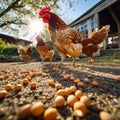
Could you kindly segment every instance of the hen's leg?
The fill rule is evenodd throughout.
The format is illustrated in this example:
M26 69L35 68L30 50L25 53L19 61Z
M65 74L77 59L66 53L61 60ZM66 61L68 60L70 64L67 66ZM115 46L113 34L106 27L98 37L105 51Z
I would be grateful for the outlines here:
M50 65L51 63L53 58L51 56L50 61Z
M72 56L73 60L73 63L72 64L75 68L75 59L77 58L73 57Z
M42 58L41 64L44 64L44 60Z
M88 57L88 63L89 65L91 61L91 57Z
M45 59L42 55L41 57L42 61L41 64L44 64L44 61Z
M89 65L92 61L95 62L97 60L93 57L89 57L88 59L88 63Z
M66 57L66 55L62 53L60 53L61 59L61 63L60 61L59 66L62 65L62 64Z
M94 63L95 61L96 63L96 59L93 57L91 57Z

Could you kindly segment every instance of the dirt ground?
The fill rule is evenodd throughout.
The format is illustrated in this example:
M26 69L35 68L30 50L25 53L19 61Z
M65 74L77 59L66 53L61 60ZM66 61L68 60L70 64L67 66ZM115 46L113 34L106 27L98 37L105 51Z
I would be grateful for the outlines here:
M28 104L32 104L38 101L40 101L44 104L45 108L46 109L50 107L54 107L57 108L59 114L58 116L58 120L100 120L100 119L99 115L100 111L105 111L109 113L113 116L115 120L120 120L120 83L116 79L117 76L120 76L120 64L111 64L103 63L105 64L99 63L90 64L84 63L77 63L76 67L75 68L69 63L66 62L61 66L59 68L57 63L52 63L50 66L50 64L46 62L42 66L40 62L31 62L27 63L17 62L12 62L10 63L0 63L0 91L5 89L6 84L10 84L12 85L12 89L8 91L7 92L7 96L6 94L5 98L0 99L0 120L17 120L19 115L20 109L22 107ZM77 89L82 91L85 95L89 97L91 102L91 106L88 109L88 110L87 114L83 117L77 117L73 115L73 111L72 107L69 107L66 102L65 106L61 107L56 107L54 103L54 100L56 96L57 90L55 86L56 85L49 85L48 82L51 79L55 81L55 84L59 83L62 84L63 88L68 88L72 86L76 86ZM66 81L64 78L63 73L66 74L72 75L73 79L80 79L80 80L84 86L80 86L74 82L70 77ZM42 116L34 117L30 114L31 115L25 115L27 116L20 119L31 120L43 120L43 112ZM32 81L37 83L37 87L35 89L31 89L29 85ZM17 84L21 84L22 85L22 89L21 90L16 92L16 90L14 89ZM93 86L93 81L97 81L100 85L97 87ZM29 79L29 80L28 84L23 84L23 79L26 79L25 78ZM84 81L87 77L90 81L88 83ZM65 101L67 98L67 96L65 96ZM70 93L73 94L75 93Z

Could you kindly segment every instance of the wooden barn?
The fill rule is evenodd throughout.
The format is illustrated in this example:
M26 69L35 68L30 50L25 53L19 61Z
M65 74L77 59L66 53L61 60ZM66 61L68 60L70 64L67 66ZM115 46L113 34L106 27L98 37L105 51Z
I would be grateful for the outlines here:
M87 33L89 36L94 29L95 28L100 28L105 25L109 24L110 25L110 29L109 36L104 42L102 46L101 47L102 50L111 49L120 49L120 0L102 0L96 4L90 9L70 24L70 26L76 29L81 32L81 33L84 37ZM98 53L95 54L99 54L99 51Z
M0 33L0 38L4 41L5 41L6 44L13 44L18 45L19 44L25 46L33 43L30 41L25 40L13 37L14 36L11 36L3 34Z

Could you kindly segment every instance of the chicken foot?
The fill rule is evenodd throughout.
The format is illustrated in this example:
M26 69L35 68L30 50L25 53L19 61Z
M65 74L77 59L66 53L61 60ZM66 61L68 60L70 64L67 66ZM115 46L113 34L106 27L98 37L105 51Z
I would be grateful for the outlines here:
M73 61L72 64L75 68L75 59L77 58L73 57L72 56Z
M97 60L93 57L89 57L88 60L88 64L92 63L92 61L95 62Z
M60 52L61 60L59 64L60 67L63 63L66 57L66 55L61 53Z
M50 66L52 62L52 58L50 58L50 64L49 62Z

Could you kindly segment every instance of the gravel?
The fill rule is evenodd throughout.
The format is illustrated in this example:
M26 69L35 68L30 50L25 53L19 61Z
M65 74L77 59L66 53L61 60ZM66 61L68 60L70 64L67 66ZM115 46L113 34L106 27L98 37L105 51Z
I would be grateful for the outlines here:
M12 90L8 91L8 93L6 97L2 99L0 99L0 120L16 120L18 119L18 115L20 111L19 109L23 106L27 104L32 104L38 101L41 101L45 106L45 110L49 107L55 107L54 100L56 96L57 88L56 90L55 85L50 85L48 84L48 80L52 79L57 83L61 83L64 88L69 87L74 85L77 89L82 91L85 95L89 97L91 101L91 105L88 109L88 112L84 117L80 118L73 115L73 111L71 106L70 108L67 104L63 107L57 108L59 114L58 116L58 120L100 120L99 115L100 111L105 111L109 113L113 116L115 120L120 120L120 82L116 81L116 77L120 75L120 64L111 64L103 63L105 64L99 63L90 64L84 63L77 63L76 68L72 67L70 63L65 62L62 66L58 67L58 63L54 63L50 64L46 62L45 62L42 66L40 62L31 62L27 63L17 62L13 62L9 63L0 63L0 91L5 89L6 84L11 84L12 86ZM67 74L72 74L75 78L79 78L81 82L85 83L83 88L74 83L73 80L67 79L69 80L64 80L63 76L61 75L64 71ZM43 115L42 115L38 117L34 117L31 115L28 116L23 119L28 120L43 120ZM29 85L32 81L37 83L37 87L34 89L30 89ZM23 88L19 91L15 91L14 88L17 84L21 84ZM29 83L25 85L22 81L25 77L29 79ZM97 87L93 86L92 83L93 81L97 81L100 85ZM83 80L87 78L91 81L87 83Z

